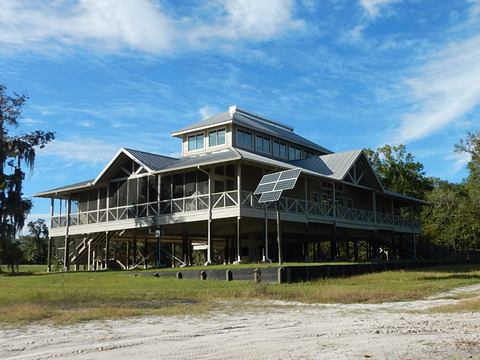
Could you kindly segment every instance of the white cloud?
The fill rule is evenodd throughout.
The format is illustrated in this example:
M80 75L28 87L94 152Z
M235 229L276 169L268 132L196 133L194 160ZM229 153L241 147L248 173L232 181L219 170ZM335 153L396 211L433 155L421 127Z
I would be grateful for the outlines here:
M84 121L80 121L79 124L84 127L89 128L93 127L94 125L95 124L91 121L87 120L82 120Z
M470 17L474 19L477 19L480 15L480 0L469 0L470 5L471 3L470 12Z
M61 140L57 139L46 146L44 149L38 150L39 155L47 154L45 155L60 157L65 159L93 163L104 163L110 160L120 147L115 144L106 143L102 141L94 139L82 138L71 138L67 140Z
M453 162L451 166L451 170L453 173L457 173L465 168L468 163L471 159L471 155L467 153L454 153L446 157L446 160L450 160L449 161L453 160Z
M217 107L207 105L200 108L199 108L198 112L202 119L205 119L210 117L220 112Z
M9 50L27 49L42 50L55 48L64 51L66 46L72 45L112 51L125 49L136 50L154 54L162 54L188 47L203 47L215 42L215 46L224 41L238 41L242 40L261 41L270 39L288 31L299 29L303 26L303 21L293 18L294 0L218 0L203 8L192 9L192 14L176 18L168 14L155 0L92 0L32 2L25 0L1 0L0 5L0 45Z
M390 4L395 3L401 1L399 0L360 0L360 4L370 17L376 17L380 14L380 10Z
M463 116L475 109L480 103L480 52L480 36L475 36L461 42L452 44L432 56L427 64L420 68L416 75L406 80L406 84L416 109L404 115L401 124L395 131L394 142L399 143L406 143L423 138L455 122L461 121Z

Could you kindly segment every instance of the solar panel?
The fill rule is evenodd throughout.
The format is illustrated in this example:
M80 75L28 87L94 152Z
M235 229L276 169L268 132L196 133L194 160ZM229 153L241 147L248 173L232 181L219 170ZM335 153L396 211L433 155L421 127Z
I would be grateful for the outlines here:
M295 179L291 179L277 182L274 188L274 190L286 190L293 189L296 183L297 179L298 178L293 178Z
M276 182L279 178L281 174L281 172L276 172L278 173L268 174L263 176L259 184L263 184L271 182Z
M261 194L260 198L258 201L259 203L274 202L278 201L279 200L282 193L282 191L269 191L271 192L266 192Z
M256 195L266 192L271 191L273 191L276 183L274 182L270 182L272 183L260 184L258 185L254 193Z
M297 168L298 169L293 169L275 173L266 175L263 176L254 193L256 195L261 195L258 203L275 202L279 200L283 190L293 189L302 170Z
M280 176L278 180L284 180L297 179L300 174L301 170L302 169L294 169L290 170L287 170L280 173Z

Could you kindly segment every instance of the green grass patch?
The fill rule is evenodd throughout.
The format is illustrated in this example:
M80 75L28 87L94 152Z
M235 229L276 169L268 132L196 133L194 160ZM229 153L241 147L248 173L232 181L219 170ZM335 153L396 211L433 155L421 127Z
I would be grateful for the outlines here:
M374 303L413 300L461 286L480 283L480 265L454 266L412 271L393 271L363 275L347 278L328 279L294 284L255 284L247 281L179 280L172 278L158 278L147 276L132 276L125 271L36 274L29 276L8 276L0 278L0 305L2 309L0 322L12 324L50 321L63 323L99 319L107 319L145 315L177 315L207 312L217 307L220 301L224 304L230 301L235 304L249 300L275 300L298 301L308 303Z

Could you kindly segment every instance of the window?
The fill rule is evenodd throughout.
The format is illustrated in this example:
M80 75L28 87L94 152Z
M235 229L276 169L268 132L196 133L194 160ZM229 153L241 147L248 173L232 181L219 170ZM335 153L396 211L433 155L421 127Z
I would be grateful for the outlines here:
M287 158L287 148L286 144L280 142L274 141L273 146L273 155L276 156L284 158Z
M289 160L297 160L303 158L301 157L301 153L302 153L300 148L292 146L289 146L289 150L288 157Z
M237 129L237 145L240 146L248 148L253 148L253 136L251 132L246 131L239 129Z
M203 134L199 134L197 135L189 136L188 139L188 151L190 151L199 150L204 148L204 136Z
M255 147L256 151L267 153L269 153L272 151L270 150L271 144L271 140L268 138L260 135L256 135L255 142Z
M317 156L316 153L311 151L305 150L304 153L304 157L307 158L315 157Z
M319 193L315 191L311 191L310 198L312 202L317 202L317 203L321 202L320 193Z
M225 129L220 129L222 130L218 130L209 132L209 147L211 147L225 144Z

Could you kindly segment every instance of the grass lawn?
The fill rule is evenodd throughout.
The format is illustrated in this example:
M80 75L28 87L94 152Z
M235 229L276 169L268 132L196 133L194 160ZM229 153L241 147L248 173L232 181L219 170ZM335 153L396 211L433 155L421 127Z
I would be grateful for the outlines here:
M42 321L71 322L95 319L106 319L142 315L168 315L202 313L207 312L218 306L218 301L230 300L237 302L255 299L268 299L287 300L316 303L338 302L343 303L366 302L372 303L419 299L434 293L451 289L455 287L480 283L480 265L454 266L412 271L395 271L363 275L347 278L322 280L295 284L256 284L244 281L235 281L231 282L219 281L182 280L141 276L135 277L123 272L91 272L39 274L27 276L0 276L0 305L2 309L0 313L0 322L12 324L27 323Z

